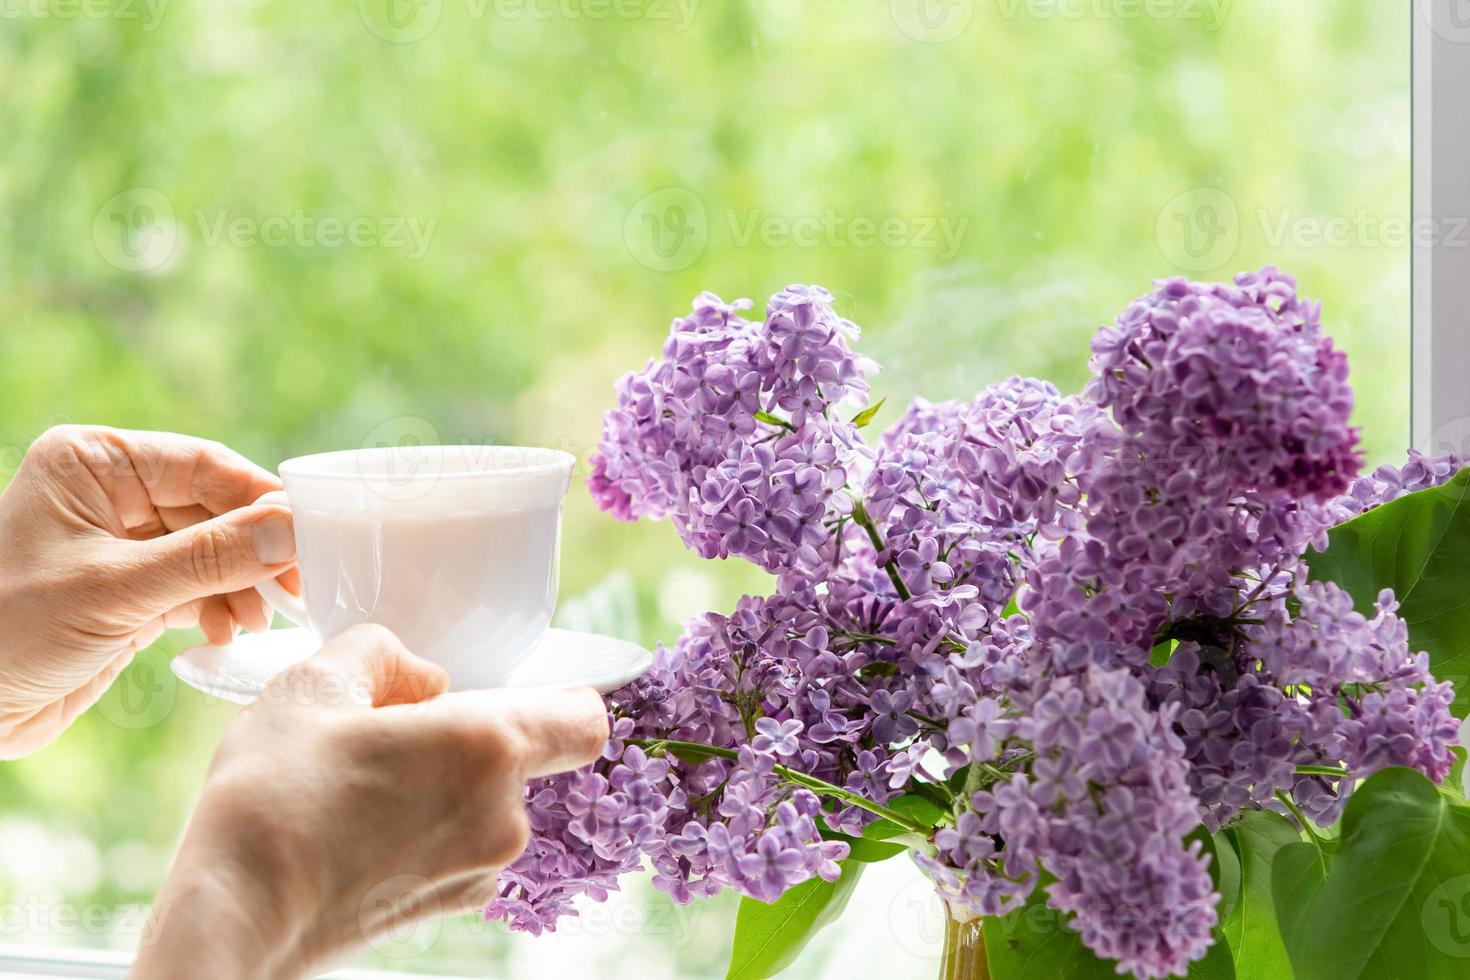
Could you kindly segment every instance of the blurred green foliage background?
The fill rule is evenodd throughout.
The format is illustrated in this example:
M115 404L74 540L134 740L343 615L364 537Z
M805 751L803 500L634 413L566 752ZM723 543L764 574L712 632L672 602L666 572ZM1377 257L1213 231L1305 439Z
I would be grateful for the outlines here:
M1271 262L1296 273L1352 359L1370 461L1398 458L1408 438L1408 246L1394 235L1409 218L1409 22L1402 5L1350 0L364 0L355 5L256 0L13 0L0 14L0 467L7 479L32 438L61 420L185 431L221 439L268 466L290 455L395 440L429 425L442 441L542 443L588 453L618 375L657 353L668 323L702 288L758 301L791 281L824 283L865 331L863 350L886 367L874 388L896 408L911 396L959 397L1017 371L1081 387L1091 332L1160 275L1218 277ZM167 658L197 637L171 636L143 656L105 702L46 751L0 770L0 941L132 946L126 911L155 890L229 708L173 682ZM765 586L758 572L692 560L669 527L621 525L598 515L578 487L568 505L563 580L566 620L654 641L672 639L682 618ZM733 903L702 906L681 940L647 925L668 908L639 884L633 925L562 942L559 969L583 956L608 975L721 975ZM380 965L481 975L531 969L539 953L469 919L409 937L367 958ZM879 900L823 939L794 972L829 973L841 959L841 931L898 929ZM68 929L14 910L39 896L49 906L109 909L107 927ZM933 976L936 966L899 941L889 975Z

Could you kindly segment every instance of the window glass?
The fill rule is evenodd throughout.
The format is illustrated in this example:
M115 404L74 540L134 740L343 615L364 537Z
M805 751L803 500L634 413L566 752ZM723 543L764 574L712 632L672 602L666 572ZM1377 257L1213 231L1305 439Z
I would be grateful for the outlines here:
M1084 382L1090 334L1159 276L1216 278L1271 262L1297 274L1352 360L1369 460L1391 460L1408 441L1409 25L1401 5L1300 0L449 0L318 5L273 0L77 5L36 2L8 9L0 49L0 443L7 477L34 435L59 420L190 431L223 440L269 466L292 454L415 438L591 448L616 377L657 352L669 323L701 289L762 300L791 281L824 284L865 331L864 350L886 367L876 386L890 403L963 396L1012 373L1036 374L1074 391ZM167 666L188 636L167 636L60 742L0 773L0 941L131 948L219 733L236 711L175 682ZM468 918L423 928L366 956L371 965L480 975L595 963L600 974L722 976L735 905L729 896L677 913L640 880L608 908L537 941ZM667 526L616 524L575 487L568 506L562 585L564 622L670 641L683 618L768 586L758 571L694 560ZM896 865L875 871L836 930L823 935L795 972L815 975L853 955L843 936L895 935L895 943L861 943L866 968L885 956L887 976L933 976L937 949L921 928L927 892Z

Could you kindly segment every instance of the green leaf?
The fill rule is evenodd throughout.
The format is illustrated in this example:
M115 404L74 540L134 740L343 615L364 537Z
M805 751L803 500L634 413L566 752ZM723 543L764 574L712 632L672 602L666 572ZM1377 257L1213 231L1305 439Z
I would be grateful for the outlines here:
M1301 842L1301 834L1283 817L1270 811L1253 811L1239 822L1216 835L1216 855L1223 865L1229 861L1237 867L1238 885L1234 896L1221 889L1221 930L1228 944L1236 973L1244 977L1285 977L1290 975L1290 964L1281 936L1272 889L1272 866L1278 852Z
M866 839L862 837L853 837L830 828L824 823L819 823L818 830L825 840L839 841L849 845L849 854L846 860L867 864L880 862L903 853L909 849L903 842L895 841Z
M1282 942L1290 957L1290 951L1301 947L1304 923L1326 879L1327 868L1325 852L1313 844L1300 841L1282 846L1277 852L1272 865L1272 889L1273 905Z
M1154 645L1151 651L1150 664L1154 666L1163 666L1168 663L1178 645L1178 641L1173 638L1169 638Z
M1280 847L1273 871L1273 895L1285 947L1298 980L1352 980L1385 977L1449 980L1466 976L1470 969L1470 807L1446 797L1426 777L1414 770L1397 768L1379 771L1356 790L1344 812L1340 843L1331 854L1304 843Z
M1470 756L1463 745L1456 745L1450 750L1454 759L1450 772L1446 777L1441 789L1461 801L1466 801L1464 778L1464 769Z
M877 863L927 843L927 839L885 818L880 818L864 826L861 838L855 838L830 829L823 824L819 828L824 838L848 843L850 850L849 859L864 863ZM937 826L948 813L948 808L940 805L933 797L915 792L889 800L887 807L931 827ZM936 788L930 786L932 792L939 792Z
M1212 837L1204 828L1200 827L1185 840L1194 840L1199 835L1203 835L1207 840L1212 859L1210 865L1210 874L1215 890L1221 895L1218 909L1219 921L1222 927L1240 903L1243 881L1239 854L1227 836L1228 830Z
M857 414L851 421L856 428L861 428L865 427L871 423L883 406L886 401L886 397L874 404L866 408Z
M915 781L909 784L912 794L921 796L938 807L940 814L949 812L954 796L962 791L969 774L969 766L963 766L958 769L947 779L942 782L932 782L921 780Z
M907 817L911 817L929 827L937 826L948 813L928 798L914 794L907 794L890 800L884 806ZM875 842L903 842L892 845L906 848L919 842L910 838L919 837L907 829L885 818L881 817L863 827L863 839Z
M841 878L833 884L817 877L796 886L770 904L742 897L738 912L731 960L726 980L760 980L773 976L793 962L815 933L841 915L855 887L863 866L859 863L843 861Z
M1203 958L1190 964L1187 977L1193 980L1234 980L1239 975L1232 960L1232 954L1227 942L1220 938L1217 932L1217 938ZM1275 977L1284 975L1264 974L1260 977ZM1245 975L1252 978L1257 975Z
M1240 868L1230 847L1217 848L1215 839L1201 826L1187 836L1186 842L1200 841L1203 853L1210 855L1209 870L1214 888L1221 896L1220 911L1237 902L1241 887ZM1236 972L1230 949L1218 924L1216 925L1213 944L1202 959L1191 963L1187 976L1196 980L1234 980Z
M1370 511L1329 531L1329 549L1308 554L1312 580L1333 581L1351 594L1358 611L1370 616L1379 590L1392 587L1401 605L1399 615L1407 622L1413 649L1428 651L1435 677L1456 682L1455 716L1464 717L1470 706L1470 576L1470 472L1467 468L1444 485L1410 494Z
M824 839L844 842L849 845L849 854L846 860L862 864L878 863L903 853L909 848L901 842L876 841L853 837L825 828L820 831Z
M788 429L792 429L791 424L785 420L768 412L762 410L755 412L754 416L755 420L767 424Z
M992 980L1031 980L1035 978L1066 978L1070 980L1116 980L1116 963L1096 957L1082 942L1080 935L1066 924L1068 917L1046 905L1044 878L1033 891L1025 906L1004 916L986 918L982 928L988 964Z

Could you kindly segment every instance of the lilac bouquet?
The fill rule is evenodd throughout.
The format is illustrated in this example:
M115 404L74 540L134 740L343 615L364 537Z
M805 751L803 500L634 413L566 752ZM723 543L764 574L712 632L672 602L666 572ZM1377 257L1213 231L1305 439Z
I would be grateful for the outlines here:
M955 921L989 923L1037 902L1056 910L1088 954L1138 978L1184 975L1222 936L1221 834L1257 818L1325 848L1356 787L1378 771L1406 766L1441 784L1455 763L1454 688L1434 678L1389 588L1365 601L1308 568L1337 524L1455 476L1460 460L1422 458L1360 480L1347 364L1292 278L1269 267L1220 285L1164 280L1096 335L1087 390L1067 397L1047 382L1011 377L962 404L915 401L879 439L864 438L882 403L863 410L877 366L856 352L859 332L822 288L793 286L769 299L763 320L706 292L672 328L659 359L622 379L591 469L590 489L602 509L623 520L667 518L700 557L746 559L775 576L771 593L694 619L646 676L610 697L613 736L599 765L529 787L532 840L486 914L534 934L553 928L580 894L602 899L623 874L651 865L656 886L681 904L728 888L765 903L812 879L835 883L851 865L906 849L931 878Z

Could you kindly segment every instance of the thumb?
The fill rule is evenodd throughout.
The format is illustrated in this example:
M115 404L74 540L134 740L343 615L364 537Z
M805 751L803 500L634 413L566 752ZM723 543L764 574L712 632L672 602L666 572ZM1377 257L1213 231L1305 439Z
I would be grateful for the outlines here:
M421 717L420 724L469 744L497 745L509 742L517 747L519 772L525 777L537 777L570 771L594 762L602 754L610 736L608 710L601 697L591 686L565 689L543 688L478 690L447 694L435 700Z
M209 596L243 590L285 571L295 559L294 529L290 510L277 504L238 508L215 518L145 541L127 543L131 560L120 564L119 574L127 577L125 585L138 602L154 614Z
M315 654L274 678L260 698L267 703L284 695L296 703L327 705L349 702L364 706L410 705L436 697L448 689L448 676L442 667L415 656L387 628L374 624L360 624L349 628L329 642Z

